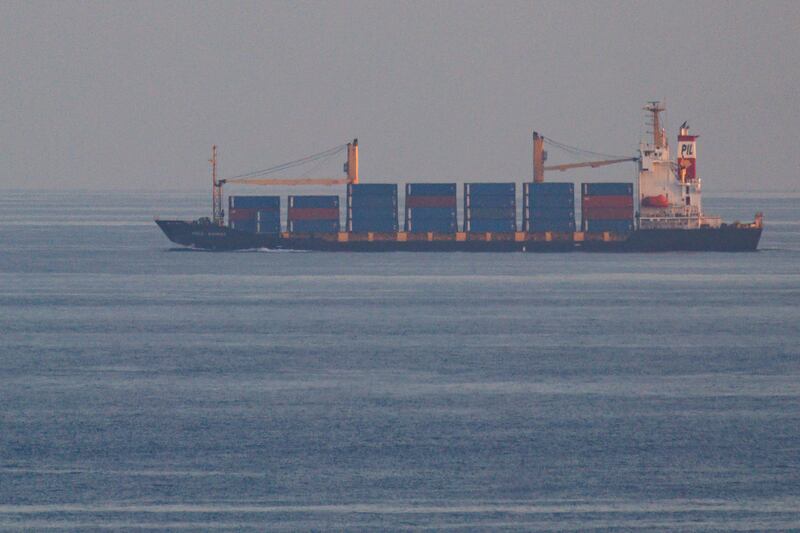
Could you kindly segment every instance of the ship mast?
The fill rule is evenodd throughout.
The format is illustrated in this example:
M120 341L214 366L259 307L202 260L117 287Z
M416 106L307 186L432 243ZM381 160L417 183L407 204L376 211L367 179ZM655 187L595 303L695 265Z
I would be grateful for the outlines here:
M223 196L222 191L222 186L223 182L219 181L217 177L217 145L212 145L212 155L209 161L211 163L212 171L212 217L214 225L223 226L224 224L224 215L222 205L222 200Z
M652 114L652 120L651 125L653 129L653 145L657 148L664 148L666 145L666 138L665 133L661 126L660 119L660 113L665 111L665 105L658 101L650 101L645 107L644 109Z

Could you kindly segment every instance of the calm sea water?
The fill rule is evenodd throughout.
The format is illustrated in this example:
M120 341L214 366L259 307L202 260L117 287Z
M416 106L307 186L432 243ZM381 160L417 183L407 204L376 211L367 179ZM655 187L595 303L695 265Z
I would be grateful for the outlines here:
M758 253L572 254L344 254L269 252L214 253L175 251L152 222L153 215L191 217L208 212L206 194L10 192L0 199L0 529L112 529L341 530L421 529L786 531L800 525L800 194L707 198L707 209L729 219L751 220L756 209L764 210L767 227Z

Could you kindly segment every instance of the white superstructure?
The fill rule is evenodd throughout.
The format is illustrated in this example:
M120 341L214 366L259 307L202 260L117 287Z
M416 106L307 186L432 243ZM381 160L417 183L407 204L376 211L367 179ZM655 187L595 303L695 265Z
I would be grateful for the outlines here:
M696 174L696 136L689 135L687 123L682 124L679 137L679 155L677 163L671 159L670 148L665 132L661 126L660 113L666 109L660 102L650 102L644 109L649 113L651 120L647 125L653 128L647 138L640 143L639 196L639 229L696 229L702 227L720 227L721 221L719 217L704 216L702 211L701 194L701 180Z

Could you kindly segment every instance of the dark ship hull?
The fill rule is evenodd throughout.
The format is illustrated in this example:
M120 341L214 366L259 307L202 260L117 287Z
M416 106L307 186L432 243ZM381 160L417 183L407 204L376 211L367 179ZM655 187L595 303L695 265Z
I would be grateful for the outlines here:
M222 226L218 226L205 221L156 220L157 224L171 242L194 249L223 251L262 248L279 248L281 238L277 235L256 234L237 230Z
M752 225L723 225L717 228L704 228L688 230L674 229L661 229L641 230L633 232L624 244L626 251L642 252L659 251L725 251L729 252L750 251L756 252L763 228Z
M705 228L689 230L671 229L647 229L621 235L605 233L479 233L427 234L402 233L260 234L241 231L203 221L157 220L157 224L173 243L196 249L221 251L265 248L269 249L377 252L400 251L429 252L512 252L516 251L545 252L585 251L594 252L656 252L679 251L712 251L729 252L756 251L763 227L753 224L722 225L718 228Z

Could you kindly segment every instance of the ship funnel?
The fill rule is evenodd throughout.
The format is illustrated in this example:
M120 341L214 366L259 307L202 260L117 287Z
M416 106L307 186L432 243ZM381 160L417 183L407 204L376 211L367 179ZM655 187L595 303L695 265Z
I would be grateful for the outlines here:
M685 123L681 126L678 138L678 145L677 150L679 174L682 182L687 181L695 181L697 176L696 169L696 159L697 155L696 148L696 140L698 136L689 134L688 124Z

